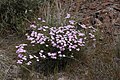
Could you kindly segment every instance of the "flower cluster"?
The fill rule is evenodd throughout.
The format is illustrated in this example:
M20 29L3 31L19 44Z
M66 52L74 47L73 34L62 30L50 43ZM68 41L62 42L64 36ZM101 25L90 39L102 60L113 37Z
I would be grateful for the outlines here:
M28 65L32 64L33 61L40 61L42 59L61 59L65 57L73 57L75 51L80 51L80 48L85 46L87 37L85 32L80 30L77 30L75 25L75 21L73 20L68 20L69 24L63 25L65 26L55 27L50 27L46 25L41 26L33 25L35 24L30 25L31 28L35 28L34 29L29 35L28 33L26 34L28 43L24 44L20 44L19 46L16 46L17 50L16 52L18 55L18 59L17 63L22 64L24 63ZM85 25L81 24L80 24L83 29L85 30L90 29L94 32L97 30L92 27L88 27L88 29ZM95 35L90 32L89 35L91 39L95 40ZM34 53L30 52L30 49L36 49L36 53ZM40 18L38 18L39 21L44 22L46 21ZM66 19L70 18L70 14L67 14ZM31 46L33 48L28 48Z

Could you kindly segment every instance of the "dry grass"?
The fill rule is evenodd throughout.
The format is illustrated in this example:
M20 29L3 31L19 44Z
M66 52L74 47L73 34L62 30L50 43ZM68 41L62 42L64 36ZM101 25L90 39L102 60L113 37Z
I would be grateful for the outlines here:
M102 5L100 7L99 4L101 3L96 4L97 2L97 1L92 2L90 3L86 1L81 1L80 5L76 4L76 2L72 0L54 0L50 5L50 2L45 2L44 5L41 5L37 13L36 17L42 17L46 19L49 24L53 26L57 24L58 25L60 25L63 21L64 15L68 12L72 14L74 19L83 23L87 25L92 25L97 28L101 31L97 34L97 41L95 49L94 47L87 46L85 51L81 52L82 55L76 60L71 64L67 65L67 69L63 72L52 74L45 76L44 75L31 70L27 70L26 67L23 66L21 71L20 65L19 67L16 63L16 61L15 46L22 42L24 38L25 37L19 38L15 35L11 35L7 37L3 38L0 38L0 80L120 80L120 30L119 26L114 25L117 24L115 23L120 24L119 19L120 18L119 11L114 10L112 6L119 4L117 1L113 3L113 5L108 6L104 6L109 3L103 4L106 2L102 2L105 0L101 0ZM95 6L97 7L90 7L93 3L97 5ZM78 5L80 8L80 10L78 10ZM95 13L99 12L99 14ZM98 18L96 17L94 16L98 16ZM102 22L101 18L103 18Z

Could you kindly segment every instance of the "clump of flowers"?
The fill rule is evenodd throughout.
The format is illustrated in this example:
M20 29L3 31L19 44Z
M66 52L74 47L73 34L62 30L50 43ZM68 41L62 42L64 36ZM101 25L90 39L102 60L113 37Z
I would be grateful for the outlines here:
M17 63L19 64L23 64L30 65L36 61L38 62L42 60L51 59L53 60L62 59L66 57L74 57L75 52L79 52L81 47L82 47L86 46L86 42L88 38L89 38L94 41L95 41L95 37L94 32L97 30L91 26L88 27L83 24L79 24L82 29L81 30L77 29L78 28L74 25L77 23L75 20L68 20L68 23L62 26L56 27L50 27L49 25L45 24L45 20L43 20L40 18L38 18L40 24L34 24L30 25L30 28L32 28L32 30L31 32L26 34L27 39L25 40L28 41L24 44L21 44L18 46L15 47L17 48L16 53L18 54L18 58ZM70 18L70 14L66 14L68 15L64 18L66 19L68 19ZM86 32L87 31L88 31L89 29L88 36Z

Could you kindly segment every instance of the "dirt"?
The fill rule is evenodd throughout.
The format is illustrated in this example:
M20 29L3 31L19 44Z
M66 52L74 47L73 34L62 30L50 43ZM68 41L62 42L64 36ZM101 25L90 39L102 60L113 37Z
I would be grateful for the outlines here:
M82 62L87 64L87 66L80 65L80 69L78 66L75 71L72 69L69 71L68 72L72 73L73 70L73 74L69 75L66 75L67 73L64 75L63 73L57 74L58 78L56 79L61 80L72 80L73 77L73 80L119 80L120 78L120 0L83 0L80 4L79 8L76 10L76 5L75 3L73 7L72 5L71 11L73 14L77 12L77 13L76 17L80 17L79 21L87 25L91 25L99 29L100 30L102 35L98 44L96 49L93 49L89 48L85 51L86 56L86 60ZM9 36L2 38L4 37L0 37L0 80L25 80L20 77L22 73L20 73L20 68L16 63L16 59L15 46L22 42L24 40L21 38L16 37L16 35L9 35ZM45 77L44 80L50 80L54 80L55 77L53 76L52 75L49 79ZM33 78L32 80L42 80L44 79L37 79Z

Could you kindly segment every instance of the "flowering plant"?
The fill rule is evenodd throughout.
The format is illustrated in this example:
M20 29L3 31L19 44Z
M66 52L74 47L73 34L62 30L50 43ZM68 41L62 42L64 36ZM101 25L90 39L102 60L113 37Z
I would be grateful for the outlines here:
M74 20L69 20L70 18L70 14L66 14L68 15L64 18L68 20L68 23L63 26L57 27L51 27L45 23L45 20L43 20L40 18L38 18L40 24L35 23L31 25L30 24L30 28L32 28L32 30L31 32L26 34L27 40L28 41L24 44L19 44L21 45L15 47L17 48L16 52L18 55L18 59L17 63L19 64L23 64L30 65L36 61L38 62L42 60L50 59L55 60L60 59L60 60L66 57L74 57L75 52L79 52L81 47L84 47L86 45L86 41L89 39L93 39L91 40L95 41L95 37L94 32L97 30L91 26L88 27L83 24L79 24L79 25L82 29L80 30L76 28L78 27L74 24L78 23ZM88 31L89 30L88 36L86 32L87 31Z

